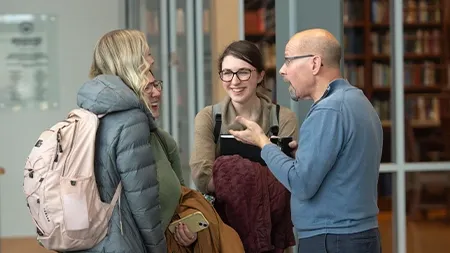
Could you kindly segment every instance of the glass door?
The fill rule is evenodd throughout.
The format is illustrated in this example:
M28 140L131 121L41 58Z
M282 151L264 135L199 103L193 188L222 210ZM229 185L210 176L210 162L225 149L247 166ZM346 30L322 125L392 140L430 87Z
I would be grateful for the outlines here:
M161 109L161 115L157 122L163 129L170 130L170 107L168 103L170 98L169 91L169 64L168 23L167 4L165 0L141 0L139 6L129 6L129 16L139 16L140 21L136 26L128 27L129 28L137 28L145 33L153 56L155 60L155 63L152 70L155 75L156 79L160 79L163 80L163 85Z
M181 165L186 183L191 181L189 164L190 152L192 145L194 130L193 126L196 113L195 96L195 48L194 5L194 1L176 0L168 0L169 16L169 49L170 53L169 62L170 83L169 92L171 113L170 117L171 125L170 131L174 138L177 142L180 150Z
M129 22L128 28L136 28L145 32L153 55L155 59L154 74L163 81L162 113L158 123L173 136L179 146L181 163L185 180L190 186L194 187L191 180L189 163L194 133L194 119L199 110L212 103L212 90L210 12L211 0L141 0L138 5L128 4L128 18L132 20L137 16L139 20L136 24Z
M195 27L196 63L196 86L198 91L196 99L197 111L201 110L206 106L212 104L213 98L213 93L212 88L213 84L212 77L213 79L212 71L217 71L212 68L212 51L211 38L212 40L211 31L211 7L212 5L211 0L195 0Z

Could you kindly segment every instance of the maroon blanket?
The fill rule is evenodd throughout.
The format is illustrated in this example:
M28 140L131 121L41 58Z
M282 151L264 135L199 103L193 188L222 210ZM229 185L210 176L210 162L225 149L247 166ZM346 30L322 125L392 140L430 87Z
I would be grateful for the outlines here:
M243 158L237 155L232 156L222 156L217 158L214 164L213 173L213 177L216 197L215 208L220 215L223 221L235 229L239 235L244 245L246 253L277 252L282 252L286 248L295 245L290 209L290 194L281 183L277 181L268 168L257 163Z

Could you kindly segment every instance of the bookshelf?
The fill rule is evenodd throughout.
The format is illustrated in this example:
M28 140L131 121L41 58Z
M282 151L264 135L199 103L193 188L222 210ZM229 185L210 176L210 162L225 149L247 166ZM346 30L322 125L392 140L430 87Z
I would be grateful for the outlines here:
M276 64L275 31L275 0L245 0L244 5L245 15L244 19L245 33L245 39L253 42L258 45L258 46L262 52L265 64L266 74L266 87L272 90L272 100L276 103Z
M405 152L406 162L416 162L449 161L450 148L446 143L450 143L450 137L447 133L450 126L450 91L449 87L450 73L449 48L446 42L449 38L449 16L450 0L404 0L403 10L404 66L403 72L404 78ZM384 132L384 142L382 158L383 163L393 162L391 148L392 131L391 114L391 78L392 70L390 64L391 49L390 32L390 0L344 0L343 10L344 34L344 76L354 85L362 89L366 95L372 102L382 121ZM379 182L379 204L380 210L391 210L390 205L391 201L390 196L392 180L390 174L381 174Z
M448 88L449 53L444 38L448 38L448 24L447 19L444 15L444 10L450 7L450 2L446 0L404 0L404 71L405 114L413 128L440 128L440 117L449 110L441 107L442 102L447 101L446 95ZM363 90L378 112L385 128L390 128L390 94L391 90L390 39L389 0L344 0L344 39L345 61L344 74L349 81Z

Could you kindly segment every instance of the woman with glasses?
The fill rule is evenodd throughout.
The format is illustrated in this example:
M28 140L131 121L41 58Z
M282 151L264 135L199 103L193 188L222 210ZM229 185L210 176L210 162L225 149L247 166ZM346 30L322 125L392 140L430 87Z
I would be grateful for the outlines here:
M168 250L168 252L208 252L213 253L217 252L228 253L243 253L243 247L238 235L233 229L223 223L219 216L214 209L200 193L186 187L183 179L178 146L176 142L169 133L158 127L151 131L150 140L151 145L155 159L159 184L159 196L161 211L161 224L165 232ZM143 91L144 91L146 102L149 106L152 114L156 119L160 116L160 106L163 81L155 79L152 72L148 71L148 82ZM198 211L200 211L206 218L210 224L208 228L197 233L191 232L183 222L177 222L174 233L170 232L168 229L169 224L176 221L185 216ZM228 244L231 240L234 244Z
M151 132L150 141L155 158L158 176L159 186L159 195L161 210L161 221L163 229L167 228L173 217L180 200L181 192L181 188L184 184L180 163L179 152L176 142L169 133L158 127ZM144 93L153 116L158 119L160 115L160 106L162 91L162 87L163 81L155 79L152 72L148 71L148 82L144 89ZM183 223L176 229L175 237L179 244L186 247L195 242L198 234L190 232Z
M145 93L149 103L151 112L154 118L158 119L160 115L160 100L161 98L163 81L161 80L155 80L152 72L149 72L149 79L151 79L144 89L144 93Z
M222 85L227 94L223 101L216 105L206 107L197 114L195 120L195 126L194 145L190 163L193 181L202 193L216 197L216 203L221 202L218 196L214 176L216 158L220 158L220 141L214 131L220 130L220 134L228 134L230 129L236 130L240 127L235 124L235 116L242 116L258 123L266 133L271 134L271 123L274 116L273 112L276 105L272 103L269 95L270 91L264 85L264 79L265 73L263 57L257 46L251 42L242 40L231 43L224 51L219 59L218 66L219 77L222 81ZM289 109L280 105L276 116L278 120L278 136L297 138L298 130L296 115ZM247 238L246 232L239 229L236 224L230 224L234 217L227 217L217 209L223 219L239 233L244 244L246 252L257 252L250 250L252 246ZM287 244L269 240L268 244L276 248L292 246L292 242ZM216 111L221 114L221 127L216 129ZM225 187L238 191L237 186L231 184ZM240 194L246 195L245 186ZM292 225L287 231L292 234ZM256 213L257 209L248 211ZM250 231L250 233L258 233L258 231ZM248 202L242 205L248 207ZM288 199L284 204L289 205Z

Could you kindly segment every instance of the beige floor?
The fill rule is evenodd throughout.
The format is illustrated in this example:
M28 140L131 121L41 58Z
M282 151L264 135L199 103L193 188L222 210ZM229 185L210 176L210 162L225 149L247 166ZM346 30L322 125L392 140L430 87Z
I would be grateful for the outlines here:
M445 217L445 212L437 212L434 214L430 214L429 219L420 221L407 221L407 253L450 253L450 223L443 221L443 217ZM395 253L392 249L393 236L392 229L392 214L387 212L379 215L379 223L382 240L383 253Z
M437 213L425 221L416 222L408 221L407 229L408 253L446 253L450 252L450 224L446 223L441 220L442 214ZM1 240L0 253L51 253L39 246L34 238L25 238L7 239L5 238ZM390 213L382 213L379 217L380 229L382 237L382 241L383 253L393 253L392 248L392 217Z
M15 238L13 239L9 238L5 239L5 238L1 240L1 242L0 253L50 253L50 252L54 253L54 251L50 251L46 250L40 246L37 243L35 238Z

